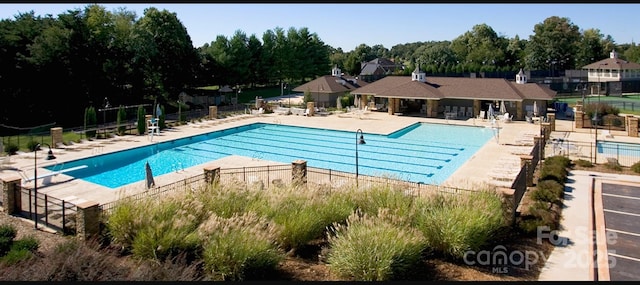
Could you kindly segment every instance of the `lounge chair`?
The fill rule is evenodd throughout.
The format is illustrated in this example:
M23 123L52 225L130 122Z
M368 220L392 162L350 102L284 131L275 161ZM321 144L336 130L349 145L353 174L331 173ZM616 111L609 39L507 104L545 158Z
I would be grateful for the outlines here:
M458 111L457 116L462 117L464 117L466 114L465 109L467 108L463 107L459 107L461 108Z
M471 118L473 117L473 107L467 107L466 116L466 117Z
M484 121L486 116L486 111L480 111L479 116L478 114L478 119L480 119Z
M609 130L602 130L602 134L604 138L614 138L612 134L611 134Z

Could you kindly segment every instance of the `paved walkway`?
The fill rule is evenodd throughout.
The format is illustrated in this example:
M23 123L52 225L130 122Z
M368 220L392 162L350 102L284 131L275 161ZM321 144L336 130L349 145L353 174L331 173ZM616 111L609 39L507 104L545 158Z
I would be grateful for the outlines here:
M602 183L630 185L640 191L640 176L635 176L572 170L565 187L565 196L560 229L557 233L559 238L551 238L556 246L549 256L539 276L538 281L601 281L640 280L636 270L640 264L640 250L635 242L633 246L624 246L625 242L630 245L630 240L637 241L640 234L640 224L636 223L638 213L627 213L623 218L622 224L635 224L631 229L627 228L623 231L617 230L621 226L613 223L613 219L608 219L605 224L605 216L610 214L612 205L603 204L603 197L610 194L602 192ZM630 203L637 210L640 205L638 198L631 197ZM548 238L550 232L544 231L538 237Z

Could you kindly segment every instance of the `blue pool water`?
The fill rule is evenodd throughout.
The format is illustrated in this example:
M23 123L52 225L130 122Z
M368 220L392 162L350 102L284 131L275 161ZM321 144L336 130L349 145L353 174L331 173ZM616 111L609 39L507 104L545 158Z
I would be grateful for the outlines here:
M599 154L603 154L608 155L613 157L624 156L636 157L640 157L640 144L619 142L599 141L597 143L597 150Z
M143 180L145 176L145 162L150 164L153 174L157 176L204 163L231 155L238 155L286 163L299 159L307 160L307 166L355 173L355 159L356 133L352 132L258 123L248 125L136 148L68 162L64 163L64 169L86 164L88 168L67 172L70 176L111 188L115 188ZM363 175L388 175L405 180L430 184L439 184L445 180L454 172L494 135L491 129L485 128L424 123L417 123L389 135L363 134L366 144L358 145L359 173Z

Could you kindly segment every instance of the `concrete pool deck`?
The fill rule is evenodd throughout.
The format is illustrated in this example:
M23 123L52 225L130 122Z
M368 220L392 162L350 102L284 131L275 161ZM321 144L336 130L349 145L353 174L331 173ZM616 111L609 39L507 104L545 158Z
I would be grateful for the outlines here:
M63 149L53 149L56 160L46 161L47 149L43 148L37 153L38 175L50 172L42 167L97 155L133 148L258 122L340 130L354 132L359 128L365 133L388 134L418 122L486 127L492 124L487 120L472 119L464 120L451 120L404 116L391 116L386 113L370 112L365 115L334 114L327 116L319 116L307 117L303 116L270 114L237 116L232 119L207 120L199 123L183 125L162 131L160 135L155 135L152 139L148 136L126 136L109 139L86 142ZM494 168L498 169L507 161L519 161L519 155L530 152L531 146L516 146L524 134L531 140L530 135L539 133L540 125L521 122L502 123L498 121L499 133L498 139L492 138L473 156L446 180L442 185L468 189L492 181L486 173ZM51 183L43 185L42 179L38 181L38 192L73 203L92 201L102 204L116 200L121 197L145 191L144 181L133 183L116 190L91 183L62 174L52 177ZM279 162L260 160L248 157L232 156L182 170L154 177L156 185L163 185L202 173L204 165L215 165L224 168L283 164ZM33 177L34 153L12 155L10 169L0 170L0 178L21 177L17 169L23 170L22 176ZM33 188L33 182L26 182L24 186Z

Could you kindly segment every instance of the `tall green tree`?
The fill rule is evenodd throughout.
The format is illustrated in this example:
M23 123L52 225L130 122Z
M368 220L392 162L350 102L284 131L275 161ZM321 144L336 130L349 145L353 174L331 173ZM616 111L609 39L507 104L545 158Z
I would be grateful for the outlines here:
M132 35L137 52L134 62L136 66L136 72L141 72L144 76L139 84L144 85L143 94L149 98L159 93L159 103L177 99L180 92L187 86L195 82L194 72L200 64L198 53L193 47L191 39L185 27L177 17L177 15L166 10L161 11L152 7L146 9L142 18L135 23Z
M117 123L116 121L117 126L117 130L119 135L124 135L126 131L126 126L123 124L125 123L127 119L126 116L127 116L126 111L123 105L120 105L118 109L117 118Z
M141 106L139 106L137 112L137 129L138 135L142 135L145 134L146 130L146 122L145 113L146 115L144 108Z
M526 65L528 69L547 70L563 70L575 66L575 59L579 48L580 34L579 27L571 22L568 18L553 16L546 19L541 23L534 25L534 34L530 36L526 51L527 52Z

